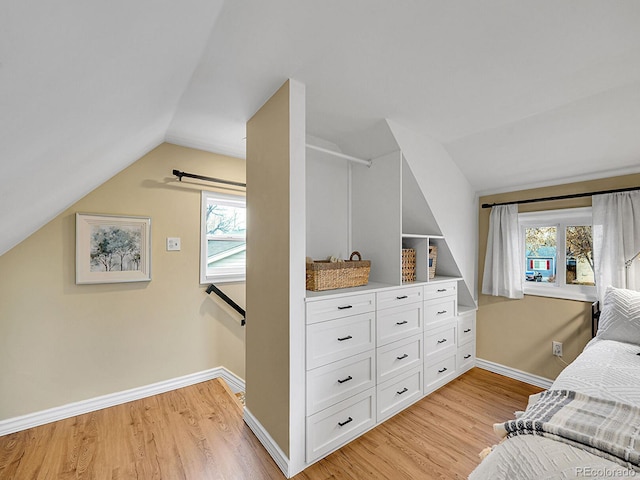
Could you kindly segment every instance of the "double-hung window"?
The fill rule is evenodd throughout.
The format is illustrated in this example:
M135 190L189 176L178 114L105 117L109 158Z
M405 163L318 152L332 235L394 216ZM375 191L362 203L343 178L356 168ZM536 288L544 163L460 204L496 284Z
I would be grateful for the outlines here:
M596 295L594 273L592 224L591 207L524 213L519 214L519 222L524 255L523 261L525 266L524 293L534 295L589 301L594 300Z
M245 196L225 194L207 191L203 191L201 205L201 252L200 279L201 283L207 283L244 282L246 277L246 201Z

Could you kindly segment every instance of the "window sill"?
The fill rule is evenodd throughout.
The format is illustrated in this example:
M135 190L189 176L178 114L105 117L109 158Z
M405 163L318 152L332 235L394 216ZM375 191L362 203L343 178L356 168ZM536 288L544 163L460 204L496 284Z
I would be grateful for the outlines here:
M593 302L598 298L594 286L592 292L576 291L574 287L563 288L550 285L548 286L525 286L524 291L525 295L539 296L552 298L588 302Z
M215 278L213 277L208 278L200 279L200 285L216 284L217 285L225 284L240 283L246 283L246 277L219 277Z

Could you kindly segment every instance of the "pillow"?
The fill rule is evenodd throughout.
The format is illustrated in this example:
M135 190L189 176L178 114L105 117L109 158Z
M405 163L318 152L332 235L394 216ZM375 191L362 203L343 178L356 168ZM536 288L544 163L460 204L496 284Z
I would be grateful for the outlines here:
M603 305L599 321L598 330L596 337L602 339L618 341L640 345L640 292L631 290L616 288L609 286L605 293Z

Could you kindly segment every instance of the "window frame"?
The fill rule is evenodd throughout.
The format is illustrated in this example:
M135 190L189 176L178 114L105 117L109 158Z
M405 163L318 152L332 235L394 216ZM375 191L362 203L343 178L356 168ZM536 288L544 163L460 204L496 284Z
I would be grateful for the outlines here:
M217 203L246 208L246 196L241 194L231 194L202 190L201 195L200 226L200 284L215 284L246 282L246 260L241 272L239 268L230 268L220 269L220 273L208 274L208 239L206 224L206 213L210 198L219 202ZM237 240L241 238L245 239L245 250L246 248L246 235L243 237L236 235L228 235L223 239L230 240Z
M556 251L556 283L528 282L523 279L523 286L524 294L572 300L593 302L597 299L596 286L584 285L566 285L566 226L592 225L592 207L573 208L519 213L518 218L520 233L520 242L522 246L523 266L526 262L525 228L551 226L557 226Z

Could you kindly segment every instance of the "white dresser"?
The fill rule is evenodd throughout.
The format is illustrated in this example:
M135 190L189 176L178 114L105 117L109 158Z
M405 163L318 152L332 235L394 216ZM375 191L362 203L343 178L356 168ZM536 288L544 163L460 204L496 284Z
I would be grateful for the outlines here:
M475 362L475 310L458 313L457 296L457 278L442 281L393 287L366 288L356 293L345 294L340 290L307 297L306 306L306 462L312 462L323 457L437 389L473 366Z
M425 291L425 393L429 393L443 385L456 376L457 338L457 289L456 282L444 282L439 284L429 284L424 287Z
M423 332L423 286L413 286L411 287L401 287L376 293L376 322L377 386L376 390L377 400L377 422L382 421L422 397L423 387L422 375L423 369L423 354L422 350Z
M376 421L376 350L375 292L306 303L306 456L308 461L322 457L375 425Z

